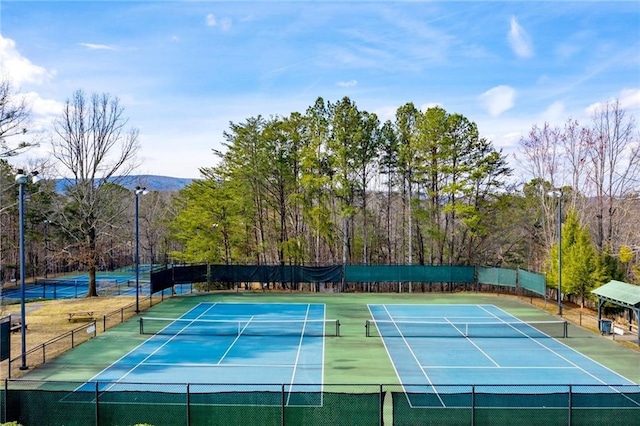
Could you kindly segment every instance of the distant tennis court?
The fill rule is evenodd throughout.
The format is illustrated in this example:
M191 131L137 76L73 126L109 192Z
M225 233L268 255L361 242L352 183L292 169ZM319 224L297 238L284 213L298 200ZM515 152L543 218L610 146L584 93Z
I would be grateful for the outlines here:
M89 276L85 275L69 275L52 278L41 278L32 283L26 283L25 288L25 299L67 299L84 297L88 294ZM136 284L135 275L124 273L120 274L106 273L98 273L96 279L97 291L100 296L136 296ZM2 299L21 300L21 290L20 285L2 288ZM190 284L178 285L163 291L164 294L170 294L173 290L174 294L190 293L194 290ZM151 289L149 279L140 278L138 282L138 291L140 295L148 296Z
M542 321L530 323L523 322L494 305L404 305L370 304L369 309L373 320L367 323L368 335L379 334L412 406L442 406L455 405L455 400L446 396L457 391L455 386L472 384L495 385L491 391L495 393L512 393L519 391L515 388L504 385L608 385L610 391L615 393L615 385L634 385L631 381L570 348L554 337L563 338L567 332L566 324L562 321ZM520 388L522 392L532 393L531 389Z
M305 391L320 391L323 382L324 336L338 334L338 322L325 320L325 306L321 304L299 304L213 303L200 303L179 318L141 318L140 331L151 336L146 341L105 369L78 390L93 390L95 382L105 382L102 391L108 391L117 383L117 390L142 390L137 383L154 384L183 383L198 384L205 383L246 384L246 388L235 388L248 391L261 390L279 391L283 383L288 385L289 392L295 392L297 385L315 384L316 388L303 387Z

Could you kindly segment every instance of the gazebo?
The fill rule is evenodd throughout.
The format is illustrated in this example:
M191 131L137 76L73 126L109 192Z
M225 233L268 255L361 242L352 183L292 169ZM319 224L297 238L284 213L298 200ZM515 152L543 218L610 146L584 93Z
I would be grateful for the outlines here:
M601 324L601 314L604 303L609 302L631 310L637 321L640 321L640 286L633 285L628 283L613 280L608 283L590 292L598 296L598 323ZM638 344L640 347L640 327L638 327Z

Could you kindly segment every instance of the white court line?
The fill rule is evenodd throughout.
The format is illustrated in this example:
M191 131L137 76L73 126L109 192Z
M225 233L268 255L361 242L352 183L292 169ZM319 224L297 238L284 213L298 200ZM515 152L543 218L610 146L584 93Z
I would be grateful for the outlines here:
M449 323L453 327L470 343L481 353L490 361L497 367L501 366L488 354L483 350L470 338L451 322L448 318L444 317L443 319Z
M236 343L240 338L242 334L243 331L247 328L249 324L254 318L254 316L251 316L248 321L240 331L236 337L219 360L216 365L220 365L224 359L231 350Z
M395 325L396 329L401 337L412 356L417 365L438 398L442 406L446 408L446 405L440 396L438 392L432 382L429 376L426 372L422 367L416 355L412 349L410 345L398 327L390 312L388 311L387 306L383 303L383 307L391 321ZM409 404L411 405L405 386L404 382L398 373L394 363L396 362L392 362L396 374L400 380ZM386 350L390 359L393 360L393 358L389 352L389 351L382 333L378 330L381 337ZM368 305L372 317L375 321L375 316L371 312L370 306Z
M272 368L290 368L294 366L293 364L245 364L237 363L220 365L216 363L182 363L178 364L169 362L148 362L144 365L154 366L185 367L202 367L209 368L207 367L216 368L236 367L249 368L265 368L263 367Z
M547 346L537 339L522 333L535 343L557 356L584 373L597 381L619 393L622 393L613 387L616 385L611 385L583 368L579 365L571 361L553 349ZM560 344L570 351L581 355L594 362L591 358L585 356L556 339L552 340L559 344ZM494 306L495 308L500 310L509 316L519 321L519 319L498 307ZM491 315L508 324L506 321L484 308L483 309ZM623 396L637 405L640 406L640 404L629 397L623 394ZM608 370L623 378L625 378L609 369ZM601 366L606 369L607 368L599 364ZM630 381L626 377L625 380ZM524 321L523 324L527 324Z
M304 334L309 314L310 308L310 304L307 304L307 308L305 314L303 325L303 327L300 338L298 343L298 347L295 360L289 387L289 393L288 393L286 405L289 405L290 398L292 393L298 362L303 343Z
M78 391L84 386L90 383L95 379L113 367L124 359L138 350L138 349L147 344L155 338L159 337L156 335L151 337L138 345L125 354L96 374L87 381L81 385L77 387L74 391ZM199 303L191 309L183 314L182 317L192 312L205 303ZM213 307L217 304L217 302L210 306L207 311ZM137 363L135 368L141 364ZM107 381L110 383L113 381ZM210 304L209 302L205 304Z
M511 369L518 370L556 370L554 369L563 370L561 369L573 370L576 368L571 366L561 367L554 367L534 366L530 367L512 366L454 366L450 365L440 366L433 366L424 366L425 368L434 369L468 369L472 370L477 369L487 369L489 370L494 369L507 370Z
M117 380L111 383L113 384L102 391L104 392L110 390L115 384L119 383L147 360L154 355L179 335L181 331L185 330L190 324L187 324L177 333L169 338L143 359L140 362L130 369ZM195 318L190 319L191 323L205 315L207 311L213 308L216 304L214 303L202 313Z

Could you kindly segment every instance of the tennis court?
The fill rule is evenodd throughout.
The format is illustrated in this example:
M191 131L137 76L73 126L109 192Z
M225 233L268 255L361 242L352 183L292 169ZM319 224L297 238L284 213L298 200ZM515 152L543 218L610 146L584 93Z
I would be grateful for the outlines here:
M75 275L45 279L39 279L34 283L26 283L25 288L25 299L44 299L48 300L80 298L85 297L88 293L89 279L88 275ZM135 275L98 274L96 278L97 291L99 296L136 296L136 291ZM4 287L1 293L2 299L11 300L21 300L21 286ZM182 284L163 290L162 295L190 293L194 291L192 284ZM151 288L149 278L138 280L138 291L140 295L149 296Z
M455 385L483 384L494 393L513 393L515 388L504 385L570 385L575 386L608 385L604 391L616 392L615 385L634 385L631 381L563 344L560 339L567 336L567 324L563 321L523 322L494 305L406 305L370 304L369 309L373 320L367 323L368 335L379 333L405 391L411 406L449 406L459 404L459 398L448 398L446 394L457 393ZM532 388L521 387L519 392L532 393ZM596 386L591 389L604 390Z
M351 294L223 293L180 296L168 299L134 320L120 325L30 372L23 379L5 382L9 411L26 424L125 424L148 423L157 425L196 424L249 425L274 424L393 425L524 424L530 425L605 424L613 417L627 424L636 424L640 413L639 373L637 352L623 348L604 337L571 325L566 339L564 321L516 300L480 294ZM35 404L42 410L28 410Z
M192 384L215 383L246 385L235 389L250 391L279 391L283 383L288 385L289 392L297 392L297 385L305 385L305 391L320 391L323 379L324 335L338 333L337 322L325 320L325 306L319 304L199 303L179 318L162 318L144 317L140 319L140 333L151 335L148 339L91 379L79 390L93 390L96 382L104 383L100 390L107 391L113 387L112 383L119 383L117 390L141 390L140 383L146 383L145 390L150 390L149 384L188 383ZM309 383L316 384L316 389L309 389Z

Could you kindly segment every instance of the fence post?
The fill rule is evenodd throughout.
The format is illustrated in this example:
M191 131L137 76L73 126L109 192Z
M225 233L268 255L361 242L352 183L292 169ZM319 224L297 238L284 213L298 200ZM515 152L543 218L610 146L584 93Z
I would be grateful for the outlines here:
M96 381L95 386L95 422L96 426L99 426L100 422L99 417L99 382Z
M191 422L190 413L190 384L186 383L186 405L187 405L186 409L187 423L186 421L187 426L190 426Z
M569 385L568 398L568 425L571 426L572 424L572 385Z
M475 385L472 385L471 390L471 426L474 426L475 424Z
M285 386L286 385L282 384L281 389L281 426L285 426Z
M7 414L7 403L8 383L8 378L5 378L4 383L4 387L3 402L2 407L3 409L1 415L0 421L5 422L6 422Z
M384 385L380 384L380 388L379 409L379 426L382 426L384 421L383 419L384 417L384 413L383 409L384 405L384 395L383 386Z

